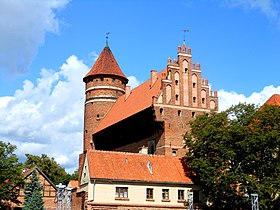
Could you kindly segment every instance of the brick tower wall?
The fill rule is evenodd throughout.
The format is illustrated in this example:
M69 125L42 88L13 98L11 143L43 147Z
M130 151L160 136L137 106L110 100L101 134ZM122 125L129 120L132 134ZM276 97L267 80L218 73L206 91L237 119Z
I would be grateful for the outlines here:
M84 151L94 148L94 145L91 145L92 138L92 134L93 134L96 128L107 113L114 104L117 99L118 98L125 93L125 88L126 82L122 79L118 77L110 75L98 75L98 76L90 78L86 80L86 84L85 91L86 97L84 113Z

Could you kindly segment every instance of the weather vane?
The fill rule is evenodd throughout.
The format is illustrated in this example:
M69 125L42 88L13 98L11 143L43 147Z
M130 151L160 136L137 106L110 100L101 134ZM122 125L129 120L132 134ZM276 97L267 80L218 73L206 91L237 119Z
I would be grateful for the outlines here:
M187 32L191 32L190 31L189 29L185 29L183 30L184 34L184 43L185 41L185 37Z
M110 33L111 32L106 32L106 45L108 48L108 36Z

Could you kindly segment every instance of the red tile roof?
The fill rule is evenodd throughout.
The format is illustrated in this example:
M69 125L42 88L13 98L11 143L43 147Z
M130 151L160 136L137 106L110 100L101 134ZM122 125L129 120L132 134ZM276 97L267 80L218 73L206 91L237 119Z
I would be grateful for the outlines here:
M68 187L70 187L74 189L78 187L79 185L78 180L70 180L67 186Z
M88 158L90 178L101 179L120 180L133 181L156 182L179 183L192 183L191 179L186 176L182 162L181 163L182 159L171 157L162 156L154 155L149 155L134 153L115 152L109 151L105 151L89 150L87 154ZM149 161L151 166L151 173L149 170L148 165Z
M96 133L108 127L129 117L149 107L153 104L153 96L158 97L160 93L162 76L165 72L166 74L166 69L163 70L163 71L157 74L157 79L153 86L151 88L150 85L150 79L148 80L144 83L132 90L130 94L126 100L126 95L121 96L112 107L106 115L102 120L96 129L94 133Z
M264 104L265 105L273 105L280 106L280 95L279 94L275 94L271 96Z
M107 45L103 50L95 63L91 69L88 73L84 78L84 82L86 77L97 75L114 75L122 77L127 80L126 76L123 73L120 68L111 51L109 47Z

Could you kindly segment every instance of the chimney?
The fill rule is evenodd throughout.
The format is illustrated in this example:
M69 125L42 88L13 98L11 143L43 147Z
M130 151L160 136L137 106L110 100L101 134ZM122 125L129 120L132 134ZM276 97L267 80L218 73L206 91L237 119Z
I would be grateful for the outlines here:
M130 86L126 86L125 93L126 97L124 98L127 99L128 98L131 92L131 87Z
M153 86L157 79L157 71L155 70L151 70L150 86L151 88Z

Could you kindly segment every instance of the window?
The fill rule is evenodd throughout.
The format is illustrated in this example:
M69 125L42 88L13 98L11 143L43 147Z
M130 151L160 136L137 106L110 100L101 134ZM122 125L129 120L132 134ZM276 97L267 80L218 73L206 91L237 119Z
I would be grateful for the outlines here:
M193 83L193 88L195 88L196 87L196 83L194 81Z
M172 155L175 156L176 156L177 152L177 149L172 149Z
M116 199L127 199L128 197L128 188L126 187L116 187L116 191L115 196Z
M185 199L184 196L184 190L178 190L178 200L184 200Z
M164 111L163 108L160 108L160 115L163 115Z
M196 103L196 97L193 97L193 103Z
M181 116L181 112L182 114L181 110L178 110L178 116Z
M175 80L175 85L178 85L178 80Z
M195 112L192 112L192 118L195 118L196 114Z
M176 101L178 101L179 97L178 93L177 95L176 93Z
M185 68L185 73L188 73L188 68Z
M205 98L202 98L202 104L205 104Z
M146 191L146 199L149 200L153 200L153 188L147 188Z
M169 201L169 189L162 189L162 200L165 201Z

